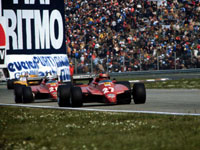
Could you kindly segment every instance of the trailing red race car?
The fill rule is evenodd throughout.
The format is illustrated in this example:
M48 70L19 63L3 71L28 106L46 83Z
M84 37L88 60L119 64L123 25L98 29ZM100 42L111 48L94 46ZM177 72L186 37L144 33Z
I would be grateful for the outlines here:
M58 88L58 105L61 107L80 107L84 104L82 103L91 102L100 102L108 104L130 104L133 97L133 99L135 104L144 104L146 101L146 91L145 87L143 83L135 83L132 89L130 83L127 81L123 81L117 82L114 80L111 81L109 76L108 74L104 74L100 73L98 77L90 78L92 77L86 78L90 82L87 84L76 84L76 83L65 85L60 85ZM80 79L78 79L74 78L73 82L75 82ZM79 80L83 79L85 78L79 78L81 79Z
M57 100L57 93L58 83L57 78L50 78L34 76L35 77L28 76L30 77L22 76L20 80L15 82L14 83L14 88L15 102L18 103L29 103L33 102L35 98L50 98L54 100Z

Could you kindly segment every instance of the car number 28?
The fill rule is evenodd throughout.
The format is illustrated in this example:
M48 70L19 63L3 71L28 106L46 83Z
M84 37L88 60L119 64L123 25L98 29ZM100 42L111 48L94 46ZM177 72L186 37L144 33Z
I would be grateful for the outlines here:
M112 87L105 87L107 88L103 88L103 90L102 90L104 94L110 92L114 92L114 88Z

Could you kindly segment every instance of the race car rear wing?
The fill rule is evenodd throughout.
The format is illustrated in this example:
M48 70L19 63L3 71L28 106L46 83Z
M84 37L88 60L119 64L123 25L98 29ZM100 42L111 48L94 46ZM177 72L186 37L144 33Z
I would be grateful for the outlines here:
M42 82L43 78L44 77L38 76L36 77L28 77L27 80L28 85L38 85Z
M72 81L74 83L76 83L76 81L87 81L91 82L95 76L94 74L89 74L85 75L74 75Z
M92 74L93 75L89 74L87 75L75 75L73 76L73 80L87 80L92 79L96 76Z

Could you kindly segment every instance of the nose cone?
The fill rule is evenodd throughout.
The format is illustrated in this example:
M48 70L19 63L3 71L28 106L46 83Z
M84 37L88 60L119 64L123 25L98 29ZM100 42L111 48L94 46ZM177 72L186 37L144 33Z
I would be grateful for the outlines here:
M50 93L53 99L56 100L57 100L57 92L56 91L51 93Z
M6 37L5 32L1 24L0 25L0 47L5 47L6 45Z
M47 86L51 96L53 99L57 99L57 91L58 83L54 82L52 83L47 83Z
M110 93L112 92L105 94L106 100L107 103L112 104L116 104L117 102L116 94L114 93Z

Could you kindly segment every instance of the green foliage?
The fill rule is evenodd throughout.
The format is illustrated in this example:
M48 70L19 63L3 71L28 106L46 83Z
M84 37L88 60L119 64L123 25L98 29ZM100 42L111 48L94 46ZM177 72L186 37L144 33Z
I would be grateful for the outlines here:
M184 116L162 115L158 115L123 113L101 112L74 111L64 110L39 109L27 108L5 107L1 106L0 109L0 149L7 150L19 150L17 149L26 150L58 150L112 150L110 149L117 150L170 150L174 149L189 150L195 150L199 149L200 145L199 141L200 137L200 117L196 116Z
M200 89L200 79L180 79L178 80L169 80L165 81L149 82L145 82L145 84L146 88L151 89L157 89L155 88L161 89L159 88L166 89L178 88L189 89ZM143 81L147 79L148 78L143 78L137 79L139 78L134 78L128 77L130 78L123 78L119 77L115 79L117 79L117 81L122 81L139 80L143 80ZM80 82L86 84L89 82L85 81Z
M149 89L170 89L175 88L192 89L200 89L200 79L195 79L195 78L193 79L187 79L171 80L162 81L152 82L143 82L145 83L145 87ZM122 81L123 79L123 81L136 80L140 80L144 81L150 78L139 78L141 79L135 78L117 78L118 81Z

